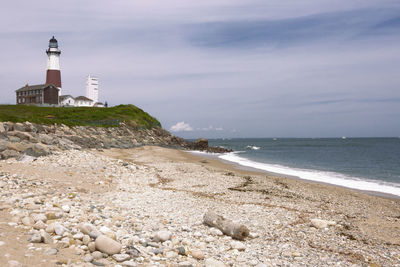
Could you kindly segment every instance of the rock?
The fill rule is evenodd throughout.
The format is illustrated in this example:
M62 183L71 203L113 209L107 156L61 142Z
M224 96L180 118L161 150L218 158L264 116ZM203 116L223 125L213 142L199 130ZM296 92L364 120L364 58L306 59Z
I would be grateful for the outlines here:
M6 149L8 150L4 150L0 155L2 159L14 158L19 156L20 155L19 152L18 152L14 150L10 150Z
M99 230L100 232L109 237L115 240L116 240L116 233L114 232L109 228L105 226L102 226Z
M7 142L2 140L0 140L0 152L1 152L7 149Z
M90 252L94 252L96 249L95 242L91 242L87 245L88 247Z
M216 228L211 228L210 231L211 234L217 236L221 236L223 235L222 231Z
M157 242L164 242L171 239L172 237L172 233L168 231L159 231L159 233L158 231L154 237L154 241Z
M117 254L121 251L122 247L122 245L116 241L104 235L101 235L96 238L95 243L96 249L100 251L109 255L112 255Z
M41 229L40 232L40 234L44 243L47 244L53 244L53 239L45 230Z
M0 241L0 246L4 246L5 244L5 242L4 241Z
M61 207L64 212L69 213L70 211L70 206L68 205L64 205Z
M61 236L65 233L66 229L60 224L56 223L58 224L54 224L54 231L57 235Z
M193 267L193 264L187 261L183 262L180 262L178 265L178 267Z
M39 213L35 213L31 214L31 216L34 220L36 222L38 221L47 222L47 218L45 214Z
M2 122L0 122L0 134L2 134L6 132L6 130Z
M224 263L213 258L207 258L204 263L205 267L226 267L226 265Z
M207 150L208 148L208 140L203 138L201 138L197 139L194 143L194 149L197 150Z
M35 222L33 218L29 217L23 217L21 221L23 225L28 226L32 226Z
M50 255L48 256L55 255L59 252L58 251L56 248L52 248L47 250L43 253L46 255Z
M50 154L50 150L48 146L43 144L37 143L38 144L34 144L31 148L31 154L27 153L28 154L32 156L38 157L43 156Z
M32 235L28 237L28 242L35 243L40 243L42 242L42 238L40 234L41 233L36 233L32 234Z
M190 253L192 257L198 260L203 260L205 257L204 253L200 250L196 249L192 249Z
M14 260L10 260L9 262L8 260L8 267L23 267L23 265L19 262Z
M92 254L92 255L95 260L103 258L103 254L99 251L94 251Z
M95 239L96 238L101 235L101 232L98 231L96 227L89 223L84 223L79 225L79 229L82 233L86 234Z
M178 253L174 251L168 251L167 253L166 251L165 257L169 259L173 259L178 257Z
M244 251L246 248L246 246L244 245L245 244L239 241L232 241L231 244L230 243L232 249L237 249L239 251Z
M78 234L73 235L73 238L78 240L82 240L84 236L84 234L80 233L76 233Z
M33 226L33 228L38 230L42 229L46 229L47 225L42 221L40 220L36 222Z
M131 257L127 254L115 254L111 257L116 261L119 262L123 262L129 260L130 258Z
M55 229L54 228L54 224L51 224L47 226L45 230L46 232L50 234L54 233Z
M84 262L92 262L94 259L94 257L90 255L86 255L83 259Z
M181 246L182 247L178 247L177 250L179 255L181 255L185 256L186 254L186 249L185 248Z
M315 227L316 228L320 229L327 228L329 226L334 225L337 223L333 221L330 221L314 218L315 219L311 219L311 225Z
M121 263L122 266L127 267L137 267L137 264L135 262L131 261L125 261Z
M84 235L82 239L82 241L84 245L88 245L91 240L91 239L88 235Z
M7 149L9 150L13 150L18 152L22 152L26 150L31 146L24 143L20 143L18 140L18 142L14 142L10 143L7 144Z
M25 131L25 126L21 123L14 123L13 128L14 132L15 131L25 132L26 130Z

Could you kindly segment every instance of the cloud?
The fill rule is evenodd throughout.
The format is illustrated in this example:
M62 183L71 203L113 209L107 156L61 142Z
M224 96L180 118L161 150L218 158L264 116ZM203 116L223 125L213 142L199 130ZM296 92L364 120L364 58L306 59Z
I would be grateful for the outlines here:
M189 124L184 122L185 121L182 121L175 124L176 125L171 126L170 130L174 132L189 131L193 131L193 129Z

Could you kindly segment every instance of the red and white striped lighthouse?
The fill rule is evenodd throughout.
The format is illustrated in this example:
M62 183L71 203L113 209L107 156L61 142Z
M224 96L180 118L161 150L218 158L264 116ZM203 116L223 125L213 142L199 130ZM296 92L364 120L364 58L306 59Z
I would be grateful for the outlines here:
M47 55L48 55L47 68L46 80L46 84L52 84L59 88L60 90L60 95L61 93L61 80L60 65L59 60L61 52L58 48L58 43L54 36L50 39L49 43L49 47L46 51Z

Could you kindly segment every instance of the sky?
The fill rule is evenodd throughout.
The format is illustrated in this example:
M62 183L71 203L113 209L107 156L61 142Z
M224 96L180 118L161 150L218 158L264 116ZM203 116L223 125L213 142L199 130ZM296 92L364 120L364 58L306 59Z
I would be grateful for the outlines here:
M40 84L45 82L48 40L54 35L62 52L60 59L63 93L77 96L85 94L85 81L88 74L99 77L99 98L110 105L134 104L160 120L164 128L183 138L286 137L349 137L400 136L400 1L370 0L208 0L197 1L178 0L50 1L15 0L3 2L0 11L0 104L15 103L15 90L27 84Z

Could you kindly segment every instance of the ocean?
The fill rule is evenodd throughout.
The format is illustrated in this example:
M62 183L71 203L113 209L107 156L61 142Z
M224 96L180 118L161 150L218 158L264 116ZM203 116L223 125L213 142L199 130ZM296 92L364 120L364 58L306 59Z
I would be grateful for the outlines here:
M244 166L280 174L298 177L302 179L331 184L361 190L380 192L400 196L400 138L276 138L242 139L209 139L209 146L220 146L235 150L231 153L217 155L221 159Z

